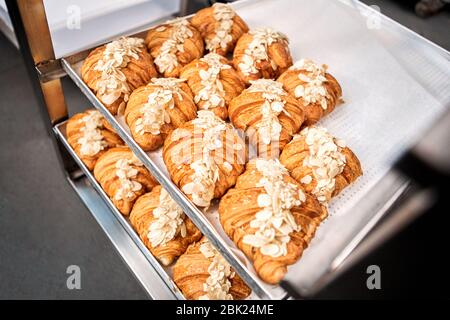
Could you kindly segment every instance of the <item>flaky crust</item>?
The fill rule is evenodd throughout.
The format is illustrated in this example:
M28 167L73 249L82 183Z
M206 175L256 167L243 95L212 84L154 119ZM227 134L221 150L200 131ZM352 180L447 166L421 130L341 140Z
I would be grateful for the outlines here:
M198 11L193 17L191 21L192 25L199 30L204 40L211 39L215 36L218 22L214 17L214 7L209 7ZM232 36L232 40L228 42L225 50L219 46L214 50L210 51L225 56L228 52L232 52L238 40L244 33L248 32L249 28L245 22L240 16L235 13L233 19L233 23L230 34Z
M309 156L309 147L305 140L305 136L298 136L285 146L280 157L280 161L289 171L292 177L300 183L303 177L308 175L312 177L312 181L307 184L302 183L302 186L306 192L311 193L317 185L317 180L314 176L312 169L310 167L303 165L305 158ZM335 177L335 188L332 193L332 197L337 195L346 187L355 181L360 176L363 174L360 162L356 156L348 147L344 147L340 152L345 156L346 162L342 172Z
M153 59L144 46L143 46L138 54L140 59L131 58L131 59L127 66L120 69L126 77L128 85L130 89L130 93L135 89L149 82L152 77L157 77L157 72L153 63ZM96 89L98 80L101 78L101 71L95 70L94 69L98 61L102 59L106 44L91 51L83 63L81 70L82 79L89 87L92 90L97 94ZM110 105L104 103L105 107L114 115L118 113L119 107L125 107L124 94L123 94Z
M198 159L202 159L202 151L205 144L210 142L204 140L204 130L194 125L191 121L186 123L176 130L172 131L165 141L163 149L163 158L170 175L175 184L181 189L187 184L193 181L193 177L195 172L189 165ZM216 150L210 151L210 157L213 158L218 168L218 179L215 183L214 194L214 198L220 198L229 188L235 184L237 177L241 174L244 169L246 154L244 141L233 130L226 130L219 135L223 146ZM243 150L235 150L235 145L241 145ZM231 165L231 171L227 170L226 162ZM191 194L187 196L192 200Z
M203 55L204 49L203 40L199 31L191 25L187 27L193 32L193 36L186 39L183 44L183 51L177 50L176 54L178 65L172 71L166 71L162 73L164 77L178 77L183 66L184 66L195 59L199 58ZM154 60L160 53L160 49L164 42L170 38L172 31L174 27L169 24L162 24L162 25L149 30L146 37L145 42ZM158 31L160 27L164 27L164 31Z
M241 78L248 85L250 81L263 78L268 79L275 79L277 78L292 65L292 59L287 41L283 40L279 40L273 43L269 46L267 51L269 59L256 62L257 73L248 75L243 74L238 65L242 62L242 60L245 51L254 38L250 33L246 33L239 38L239 39L234 50L233 57L233 64L235 67ZM273 69L271 61L275 62L278 66L276 70Z
M257 212L261 210L258 204L258 195L265 193L264 188L256 185L262 177L260 172L256 169L254 161L250 161L247 165L246 170L238 179L235 187L229 190L220 200L219 209L220 221L226 233L245 254L248 258L252 260L256 271L263 281L272 284L276 284L282 280L287 271L288 266L295 263L301 256L313 237L318 226L327 217L327 211L315 198L306 193L306 201L300 206L293 207L291 211L297 223L301 228L299 232L294 231L290 235L291 239L287 246L287 255L274 258L274 257L262 255L259 249L257 249L243 242L243 237L248 234L254 234L257 230L250 227L250 221L254 219ZM302 187L291 177L287 175L283 178L288 182Z
M268 145L265 144L257 132L257 126L262 120L261 106L265 103L265 99L262 92L249 92L245 89L241 94L230 102L228 111L230 120L236 128L246 131L249 135L250 143L257 148L258 156L268 158L279 157L279 150L282 150L287 143L292 139L292 135L296 133L300 128L304 120L304 113L303 109L297 100L290 95L282 96L286 102L284 108L287 113L282 112L277 116L282 128L278 141L273 141Z
M89 170L92 171L98 158L106 152L110 148L119 146L124 144L122 140L113 130L105 119L102 119L103 128L99 129L104 140L107 144L107 146L96 154L92 156L82 155L80 151L82 145L77 141L83 136L83 132L80 130L84 127L84 123L80 120L87 115L89 111L93 111L93 108L82 113L76 114L69 119L67 123L66 130L66 134L68 142Z
M130 165L138 171L137 175L129 179L139 183L143 186L141 189L134 192L132 197L125 200L123 199L118 200L114 197L120 184L119 178L116 175L116 162L121 159L132 160L134 156L131 150L127 147L118 147L110 149L99 158L94 168L94 176L108 196L110 197L113 203L122 214L128 216L134 203L138 197L147 192L151 191L157 184L156 180L151 175L147 169L143 166L139 166L132 164Z
M342 93L341 87L336 79L330 74L326 72L325 76L328 81L323 84L329 96L326 98L327 102L327 109L322 108L321 104L317 102L307 104L302 97L297 98L301 105L302 105L305 112L305 119L304 126L309 126L314 124L320 120L323 117L332 112L341 101ZM293 70L289 69L280 76L277 81L283 83L283 88L293 96L295 97L295 88L299 85L303 85L306 83L297 77L300 74L306 74L306 71L302 70Z
M153 247L148 237L148 233L149 227L154 220L153 210L160 205L160 198L161 186L158 185L152 189L152 191L141 196L136 201L130 214L130 222L138 234L145 245L158 260L165 266L171 265L178 257L184 253L189 245L194 242L200 240L202 234L192 222L189 218L185 217L186 231L186 236L182 237L180 234L176 235L173 239L163 244L156 247Z
M173 279L186 298L190 300L196 300L205 293L203 289L203 285L209 276L208 269L210 262L200 251L200 244L207 240L204 238L200 241L190 245L184 254L180 256L173 268ZM242 300L249 296L251 292L250 288L246 285L242 279L237 274L230 280L231 286L229 292L235 300Z
M150 83L149 84L134 90L130 97L125 110L125 120L130 129L131 132L134 139L141 147L144 151L151 151L156 149L163 145L164 140L171 131L186 122L195 118L197 108L193 100L191 91L186 83L179 83L181 100L177 94L173 94L174 108L168 108L168 102L165 106L165 109L170 117L170 123L163 124L160 129L160 134L153 134L150 132L138 133L136 129L136 122L143 117L142 109L147 102L149 94L162 87L154 84Z
M230 66L230 69L221 69L218 80L223 84L224 94L225 106L213 107L207 109L213 111L220 119L226 120L228 116L227 108L232 99L239 95L245 88L245 86L236 70ZM208 70L209 67L208 63L199 59L196 59L184 67L181 72L180 78L187 79L187 82L195 96L199 94L199 93L204 87L201 82L202 80L199 74L200 70ZM206 101L200 100L197 104L198 108L204 110ZM225 64L228 64L228 60L224 58L220 60Z

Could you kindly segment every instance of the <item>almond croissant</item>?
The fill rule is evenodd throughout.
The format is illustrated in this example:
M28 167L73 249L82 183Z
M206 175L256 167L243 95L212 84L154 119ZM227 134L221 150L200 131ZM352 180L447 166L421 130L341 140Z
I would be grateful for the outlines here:
M211 110L221 119L226 120L228 116L227 109L228 105L232 99L239 95L245 88L245 86L235 69L229 65L227 59L214 53L210 53L199 59L195 60L183 68L179 77L187 80L189 86L195 95L194 100L200 110Z
M192 300L242 300L251 294L251 290L235 272L222 256L218 252L204 236L201 241L190 245L187 250L178 260L173 268L173 277L174 281L187 299Z
M353 152L346 146L344 141L337 139L330 135L325 128L312 126L304 129L284 148L280 158L281 163L289 170L293 178L299 182L306 191L317 197L320 202L325 205L330 199L338 194L346 187L357 179L362 173L360 162Z
M147 83L152 78L158 76L151 56L147 51L143 39L137 38L128 38L124 37L97 48L91 52L85 60L81 69L82 80L92 89L99 99L112 114L117 114L119 110L124 109L130 93L135 89Z
M203 40L198 30L193 27L186 18L178 18L165 23L149 30L145 42L153 58L158 71L166 77L178 77L182 67L195 59L199 58L203 55L204 47Z
M220 198L229 187L233 186L239 174L243 171L246 158L245 146L244 142L232 127L214 115L211 111L200 110L197 118L183 125L170 133L165 142L163 149L163 158L170 175L175 184L197 205L201 207L208 207L213 198Z
M246 131L251 143L257 147L259 157L278 157L280 151L291 139L292 135L296 133L300 128L304 119L304 113L302 108L297 100L282 89L282 84L273 80L261 79L253 81L251 86L231 101L228 111L230 119L236 128Z
M128 147L117 147L110 149L99 158L94 168L94 176L108 196L110 197L113 203L122 214L128 216L136 199L143 194L152 190L157 184L156 180L152 177L150 173L134 155Z
M323 117L333 111L337 105L341 102L342 90L338 82L332 75L328 73L326 65L319 66L309 59L302 59L297 62L280 76L277 81L281 82L285 90L299 100L305 111L305 121L304 125L308 126L314 124Z
M152 253L163 265L167 266L173 263L178 257L184 253L189 245L194 242L200 240L202 234L185 214L179 206L161 186L156 186L150 192L143 195L138 198L134 205L130 215L130 222L142 240L145 245Z
M89 170L92 171L98 158L110 148L123 145L123 141L112 129L109 124L97 110L91 109L81 113L76 114L67 121L66 132L68 142Z
M222 198L219 205L219 212L221 224L228 235L253 263L256 271L263 281L272 284L276 284L282 280L287 271L287 266L295 263L300 257L312 239L318 226L327 216L326 209L312 196L304 192L299 184L291 177L286 169L275 159L264 159L260 158L251 160L247 165L246 171L238 178L236 186L228 191Z
M173 78L153 78L150 83L135 90L130 96L125 112L125 118L134 139L145 151L149 151L154 150L162 146L164 140L169 132L186 122L195 118L197 108L193 100L192 94L188 86L181 80Z
M250 31L242 36L238 41L233 54L233 64L246 84L249 84L251 80L256 80L261 78L274 79L279 76L292 65L292 58L289 50L287 37L281 33L268 28L259 28Z
M193 17L191 21L192 25L198 29L205 41L206 49L210 51L224 56L229 52L233 50L236 43L241 36L248 31L248 26L242 19L233 9L231 6L220 3L216 3L211 7L206 8L197 12Z

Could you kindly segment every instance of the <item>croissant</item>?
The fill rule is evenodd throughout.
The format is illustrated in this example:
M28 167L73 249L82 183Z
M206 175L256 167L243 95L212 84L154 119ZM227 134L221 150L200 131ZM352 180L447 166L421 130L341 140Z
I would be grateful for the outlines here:
M145 42L153 58L158 71L166 77L178 77L182 67L195 59L199 58L203 55L204 47L203 40L198 30L191 25L187 19L179 18L167 22L157 27L150 29L146 37Z
M231 125L226 123L216 116L211 111L200 110L197 118L185 124L171 132L165 141L163 149L163 158L170 175L175 184L197 205L201 207L208 207L213 198L220 198L229 187L233 186L239 174L243 171L246 158L245 143L233 129Z
M228 191L221 199L219 205L219 212L221 224L228 235L253 263L256 271L262 280L271 284L276 284L282 280L287 271L287 266L296 262L311 241L318 226L327 217L327 211L314 197L304 192L300 185L289 174L286 168L276 159L267 159L257 158L251 160L247 165L246 171L238 178L236 186Z
M250 31L242 36L237 43L233 55L233 64L246 84L249 84L251 80L256 80L261 78L274 79L279 76L292 65L292 59L288 45L288 40L286 36L269 28L259 28Z
M235 69L229 65L227 60L223 57L214 53L209 53L202 58L195 60L183 68L180 75L180 78L186 79L189 86L195 95L194 100L200 110L211 110L221 119L226 120L228 116L227 109L228 105L232 99L239 95L245 88L245 86Z
M76 114L67 121L66 132L68 142L89 170L92 171L97 160L105 151L112 147L115 147L123 144L123 142L119 136L110 128L109 124L97 110L91 109L81 113Z
M220 3L215 3L212 7L206 8L199 11L195 14L191 21L192 25L199 30L205 42L207 51L208 50L224 56L229 52L233 50L236 43L241 36L249 30L247 25L240 16L236 14L232 7L228 5Z
M199 242L190 245L187 250L177 261L173 268L173 280L188 300L242 300L250 295L251 290L237 274L235 273L231 267L204 236Z
M181 80L173 78L153 78L149 84L135 90L130 96L125 112L125 118L134 139L145 151L149 151L154 150L162 146L164 140L168 133L185 122L195 118L197 108L193 100L192 94L188 86Z
M312 126L304 128L284 149L280 157L281 163L289 170L293 178L299 182L306 191L317 197L320 202L325 205L330 199L338 194L346 187L357 179L362 173L360 162L354 153L346 146L344 141L333 137L326 129L321 127Z
M298 99L300 103L304 106L305 114L305 119L304 126L314 125L319 119L332 112L341 101L342 91L341 87L335 78L327 72L327 65L320 66L316 64L311 60L307 59L302 59L297 62L280 76L277 81L281 82L285 90Z
M282 84L273 80L261 79L250 82L253 84L230 102L228 111L230 119L236 128L246 131L251 143L256 147L260 157L278 157L279 151L289 142L291 138L300 128L304 119L304 113L302 107L296 99L282 89Z
M138 159L134 155L128 147L117 147L110 149L106 152L98 159L94 168L94 175L96 179L117 208L123 215L128 216L136 199L143 194L152 190L158 184L148 171Z
M116 114L124 109L130 93L135 89L147 83L152 77L156 77L157 73L151 56L145 47L143 39L124 37L97 48L90 53L83 63L81 70L82 79L96 94L99 99L112 114Z
M185 215L183 211L164 189L160 186L155 186L152 191L141 196L137 199L130 214L130 222L138 234L145 245L152 253L163 265L167 266L173 263L178 257L184 253L189 245L194 242L200 240L202 234L191 221Z

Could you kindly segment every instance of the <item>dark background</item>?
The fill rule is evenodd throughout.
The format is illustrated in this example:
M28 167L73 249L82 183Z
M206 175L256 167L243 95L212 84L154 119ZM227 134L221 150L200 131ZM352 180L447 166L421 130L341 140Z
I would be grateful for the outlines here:
M19 52L0 34L0 109L1 113L0 136L0 299L143 299L147 296L114 250L103 232L65 180L45 127L40 118L38 108ZM449 278L446 260L449 230L448 218L449 210L441 204L420 218L357 265L320 293L317 298L338 299L449 298L448 288ZM425 20L414 15L414 1L370 0L365 3L378 5L382 12L449 50L450 40L448 33L450 25L450 16L448 10ZM85 109L89 103L67 78L62 80L71 112ZM82 289L69 291L66 287L66 267L73 264L80 265L82 272ZM366 286L366 267L373 264L380 266L382 290L368 290ZM192 1L190 9L195 10L201 5L199 1Z

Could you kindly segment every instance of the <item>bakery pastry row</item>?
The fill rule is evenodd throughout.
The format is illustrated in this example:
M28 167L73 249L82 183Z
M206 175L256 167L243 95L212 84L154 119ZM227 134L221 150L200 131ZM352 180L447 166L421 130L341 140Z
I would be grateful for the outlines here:
M210 110L225 121L228 117L228 111L232 112L230 119L236 127L245 130L250 127L266 132L260 140L267 142L267 131L279 131L280 124L283 129L282 136L295 134L302 124L311 125L330 112L341 102L342 91L338 82L327 70L327 66L319 65L308 59L302 59L293 64L286 35L269 28L260 28L249 30L246 24L229 6L218 3L211 7L200 11L190 20L182 18L169 21L150 30L145 39L135 38L122 38L97 48L91 52L84 62L81 71L82 78L112 114L123 114L129 100L133 100L130 108L140 112L145 107L155 114L154 120L147 117L139 127L140 134L163 135L170 129L171 115L179 120L192 120L191 107L179 109L179 105L192 104L192 99L199 110ZM269 106L260 112L245 108L247 100L264 93L272 95ZM159 109L151 106L158 103L162 104L174 94L178 97L170 106L165 114ZM142 147L148 150L159 148L162 140L154 137L155 142ZM174 80L178 78L176 86L168 81L149 81L160 76ZM144 116L134 113L128 124L132 126ZM256 121L245 117L246 110L262 118ZM222 55L233 51L233 57L231 63ZM282 104L287 104L287 109L294 111L291 115L287 112L281 112ZM181 118L174 115L177 110L186 111ZM146 98L150 92L154 93L150 102ZM258 81L261 79L270 79L278 81ZM135 90L146 85L146 90ZM204 42L209 53L205 55Z
M66 128L67 141L89 170L93 171L93 175L119 212L125 217L139 236L143 243L163 266L171 266L174 281L187 299L244 299L250 295L251 290L242 280L185 214L164 188L162 188L127 146L123 145L120 139L109 126L105 127L104 119L98 111L92 109L69 118ZM83 145L88 137L96 137L100 151L94 155L92 149L89 155L85 155ZM117 144L105 144L111 136L117 137ZM97 121L95 128L92 119Z
M287 267L297 261L310 242L317 228L327 215L326 203L361 174L358 160L342 141L335 139L321 127L307 127L284 148L280 160L274 159L255 158L245 164L246 147L244 142L230 125L208 111L200 111L197 118L186 123L171 133L165 141L163 149L163 158L172 179L189 198L200 207L208 207L213 199L220 199L219 206L220 221L226 233L254 264L255 270L264 281L274 284L279 282L287 271ZM67 125L67 138L72 147L85 163L93 166L94 176L121 213L126 216L144 243L163 265L170 265L186 252L190 246L199 247L202 235L168 194L155 180L127 146L120 146L121 140L104 124L104 120L97 110L89 110L71 118ZM225 298L232 288L207 295L208 287L195 293L184 292L199 281L204 284L206 280L195 273L188 276L185 272L201 272L194 265L186 266L178 262L174 265L174 280L178 284L178 273L183 280L190 278L193 283L179 286L187 298L209 297L214 298ZM90 137L97 140L99 153L83 154L83 145ZM106 143L112 135L119 140L116 145ZM240 278L236 278L236 282L242 291L244 285ZM230 279L237 277L230 268ZM92 124L91 119L97 119L96 128ZM209 273L202 269L203 275L209 277ZM223 157L226 148L230 154ZM325 175L337 173L333 178ZM187 262L191 260L179 259Z
M329 134L325 128L314 125L319 119L332 111L341 102L342 90L336 79L327 72L327 67L304 58L293 64L286 36L269 28L249 30L244 21L227 5L218 4L198 12L191 20L179 19L165 23L150 30L145 40L136 38L122 38L93 50L82 65L82 78L111 113L123 116L135 141L147 152L162 147L163 159L172 180L198 207L208 208L214 199L218 199L220 222L225 232L253 263L257 274L267 283L276 284L285 276L288 266L296 262L308 246L318 226L327 216L327 206L330 200L362 174L360 162L345 143ZM174 263L174 280L187 298L245 298L251 291L189 220L164 189L159 186L147 170L122 142L97 111L91 110L70 119L66 129L69 143L94 175L120 212L126 216L150 251L165 265ZM256 148L257 157L249 160L249 146ZM233 51L233 62L229 62L223 55ZM205 44L209 53L203 56Z

